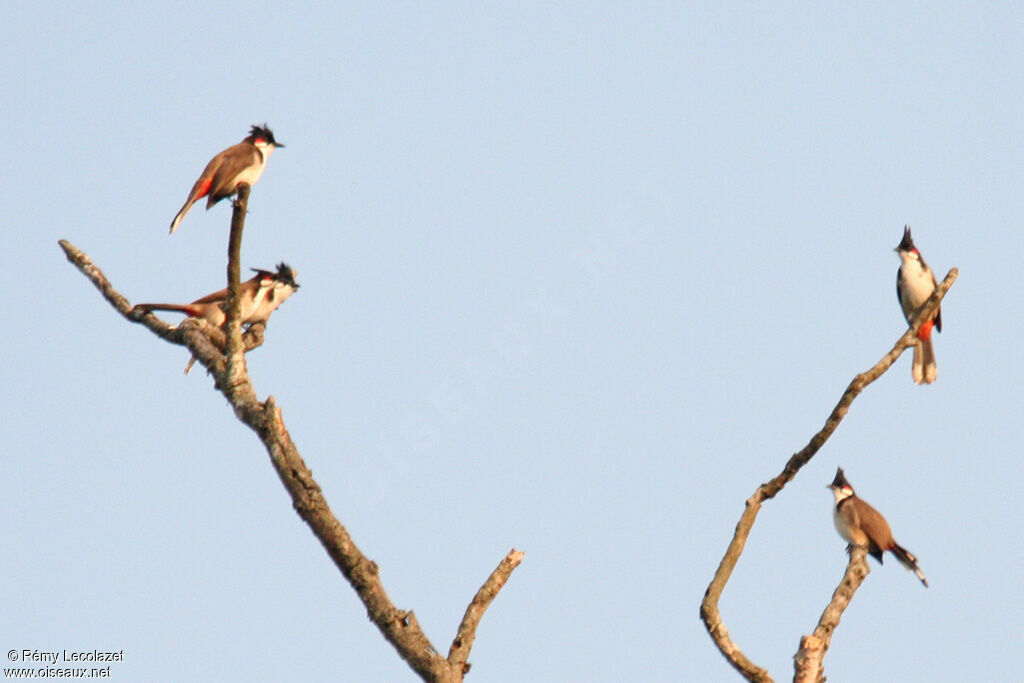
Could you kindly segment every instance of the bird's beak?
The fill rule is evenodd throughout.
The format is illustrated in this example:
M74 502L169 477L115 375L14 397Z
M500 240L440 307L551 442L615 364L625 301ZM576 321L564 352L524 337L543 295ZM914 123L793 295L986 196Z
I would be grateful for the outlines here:
M275 142L274 145L277 148L284 148L285 146L285 145L281 143Z

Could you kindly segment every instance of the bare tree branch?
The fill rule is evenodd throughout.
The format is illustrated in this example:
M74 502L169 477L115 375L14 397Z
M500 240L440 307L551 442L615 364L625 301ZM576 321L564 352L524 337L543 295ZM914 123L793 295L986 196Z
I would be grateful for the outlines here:
M89 257L66 240L60 240L59 244L70 262L78 268L96 287L107 301L128 321L142 325L167 342L188 347L203 365L212 370L223 369L225 361L223 350L226 345L226 336L222 330L202 320L186 319L176 327L165 322L152 313L143 314L135 310L125 297L115 290L99 268L94 265ZM243 336L244 345L247 352L261 345L264 341L265 327L263 322L251 325Z
M512 549L480 588L469 605L450 648L448 659L454 666L462 665L464 672L468 672L470 665L466 662L474 640L477 627L484 613L508 579L515 568L521 563L524 553Z
M226 350L227 364L224 379L227 392L240 391L248 391L247 397L255 401L256 395L247 379L243 345L241 338L240 308L241 302L238 293L240 281L240 259L241 245L250 187L243 183L238 186L233 208L229 239L228 252L227 279L229 292L226 303L226 318L224 326L227 336L227 346Z
M870 571L866 558L867 554L866 548L850 545L850 558L843 578L834 592L832 599L823 612L813 633L801 639L800 647L794 658L794 683L825 683L823 660L828 649L832 635L851 599Z
M413 612L398 609L389 599L380 579L377 565L362 553L332 512L320 489L287 432L280 409L272 397L260 403L247 373L243 352L262 344L265 330L263 323L253 324L242 336L237 292L240 277L239 254L249 188L242 185L234 204L228 263L229 293L226 324L227 334L201 320L187 319L174 328L150 313L144 314L134 311L126 298L117 292L88 256L65 240L59 242L71 262L92 281L111 305L129 321L141 324L166 341L186 346L213 375L216 386L230 402L238 419L251 428L261 440L280 479L291 497L295 510L311 529L365 606L369 617L406 662L423 680L440 683L460 683L469 669L468 658L480 618L523 557L523 553L513 549L492 573L469 604L447 659L438 653L420 627Z
M917 333L924 321L931 319L939 308L943 298L958 276L958 270L953 267L928 300L919 310L914 322L887 353L870 369L855 376L846 389L823 426L800 451L792 455L781 472L769 481L759 486L752 496L748 499L729 546L705 593L700 610L701 617L712 640L729 663L747 680L765 683L772 680L769 674L749 660L730 637L721 617L718 605L720 597L742 553L748 536L763 502L773 498L819 450L836 429L861 391L888 370L904 350L916 343Z

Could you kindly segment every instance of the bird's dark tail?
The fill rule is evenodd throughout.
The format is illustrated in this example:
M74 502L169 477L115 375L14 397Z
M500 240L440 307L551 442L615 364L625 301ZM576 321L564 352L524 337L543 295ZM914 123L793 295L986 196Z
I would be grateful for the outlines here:
M181 208L172 221L170 227L169 234L173 234L176 230L195 202L195 200L190 197Z
M186 305L163 303L140 303L135 306L133 311L143 314L151 312L155 310L180 312L189 315L197 315L194 306Z
M890 550L900 563L915 573L925 587L928 587L927 579L917 564L917 558L911 553L899 545L894 543Z

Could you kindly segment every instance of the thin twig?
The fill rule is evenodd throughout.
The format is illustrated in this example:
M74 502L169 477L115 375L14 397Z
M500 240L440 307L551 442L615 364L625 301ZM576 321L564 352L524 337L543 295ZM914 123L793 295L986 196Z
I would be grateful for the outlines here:
M508 579L513 570L522 562L524 552L512 549L495 569L478 591L468 606L449 651L448 661L455 666L460 666L467 673L470 666L467 661L475 636L475 632L484 613Z
M782 471L771 480L761 485L746 502L746 507L737 525L732 539L706 591L700 607L701 617L712 640L729 663L748 680L763 683L773 680L767 671L751 662L730 637L721 617L718 605L720 597L741 555L762 503L774 497L818 451L833 433L847 413L851 404L864 388L881 376L896 360L903 351L916 343L916 335L923 322L931 319L939 308L943 298L958 276L958 270L954 267L947 275L929 299L920 309L915 321L884 356L870 369L857 375L850 383L821 429L813 436L805 447L790 457Z

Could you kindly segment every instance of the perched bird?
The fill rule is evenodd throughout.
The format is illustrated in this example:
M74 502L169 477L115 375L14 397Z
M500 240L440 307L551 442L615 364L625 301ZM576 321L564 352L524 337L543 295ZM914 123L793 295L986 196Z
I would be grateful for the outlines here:
M241 142L224 150L211 159L192 188L187 199L171 223L170 233L174 232L195 202L204 197L208 197L206 207L208 209L221 200L236 193L239 185L243 183L250 185L255 184L262 174L270 155L275 148L284 148L283 144L276 142L273 132L265 125L261 126L253 125L248 136Z
M296 272L285 263L279 263L276 272L252 268L257 274L250 279L239 284L240 308L240 320L243 325L267 321L273 312L300 287L295 280ZM215 326L223 326L226 320L226 304L229 290L226 288L205 296L189 304L149 303L138 304L132 309L135 314L145 314L156 310L180 312L190 317L203 319ZM190 369L195 359L193 358L185 369L186 374Z
M928 299L936 289L937 283L933 272L924 261L912 240L910 226L905 226L904 234L901 242L895 249L902 261L897 276L897 289L898 299L907 322L912 324L915 313ZM937 368L932 341L932 329L941 332L941 310L937 310L934 318L923 323L919 329L917 342L913 352L912 377L916 384L933 383L937 376Z
M279 263L276 272L253 268L257 274L248 280L239 284L240 308L240 320L243 325L258 322L266 322L270 316L299 286L295 280L296 272L285 263ZM201 318L216 326L222 326L226 319L225 307L229 290L226 288L205 296L189 304L149 303L141 303L136 305L133 310L140 313L148 313L155 310L175 311L183 313L190 317Z
M925 587L928 587L927 579L918 566L915 556L895 542L890 528L884 517L874 508L855 494L852 487L846 479L842 468L838 468L833 482L828 486L833 492L835 499L833 514L835 526L841 537L851 545L863 547L881 564L883 560L883 551L890 551L900 563L915 573Z

